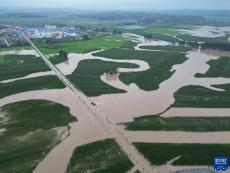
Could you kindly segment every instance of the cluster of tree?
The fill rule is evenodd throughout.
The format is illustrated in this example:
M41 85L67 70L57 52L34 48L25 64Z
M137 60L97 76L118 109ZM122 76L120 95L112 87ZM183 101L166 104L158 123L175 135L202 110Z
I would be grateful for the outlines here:
M0 41L0 48L6 48L7 46L7 45Z
M56 38L52 37L54 38L48 38L45 37L41 38L31 39L34 41L32 42L40 43L49 44L53 44L63 42L68 42L77 41L80 39L73 37L65 37L60 40L61 39ZM83 35L83 39L88 39L88 36L84 37Z
M222 50L229 51L230 49L230 43L218 42L220 43L216 42L207 42L203 44L202 47L204 49L213 49Z
M138 20L138 24L143 25L169 25L174 24L172 25L179 24L193 24L198 25L204 23L205 21L204 17L200 16L188 16L180 15L182 16L166 15L159 15L155 16L145 16L141 18Z
M179 41L177 38L163 34L159 33L146 33L142 34L140 33L138 34L144 35L145 38L150 39L154 39L163 40L174 43L176 42L180 42Z
M29 43L25 40L15 40L12 42L12 46L16 47L25 46L29 46Z
M119 73L118 69L116 68L111 69L113 70L109 70L105 72L107 75L115 75Z
M45 15L40 13L30 12L15 12L11 13L8 13L4 15L0 16L3 17L11 17L26 18L39 18L48 17Z
M63 50L59 50L59 57L63 60L67 60L68 58L68 53L67 52Z
M120 23L128 22L130 24L147 25L162 25L181 24L202 24L206 23L206 19L202 16L190 15L169 14L171 15L159 13L143 12L101 12L103 13L89 14L84 14L80 15L80 17L87 18L92 18L94 19L105 20L120 21Z

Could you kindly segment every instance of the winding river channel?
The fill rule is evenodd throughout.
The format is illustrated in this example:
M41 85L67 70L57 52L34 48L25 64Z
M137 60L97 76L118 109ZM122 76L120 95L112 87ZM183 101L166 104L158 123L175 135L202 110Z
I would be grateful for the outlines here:
M174 93L184 86L193 85L198 85L215 90L220 90L211 86L214 85L230 83L230 78L196 78L194 75L198 73L204 74L209 68L208 61L217 59L224 54L228 53L212 51L204 52L197 50L192 50L186 54L187 59L184 63L175 65L170 69L175 72L171 77L160 84L159 89L152 91L148 91L141 90L136 84L127 85L120 81L118 76L111 80L105 75L101 75L101 80L110 85L127 91L126 93L118 94L110 94L93 97L89 99L96 103L98 109L103 111L116 123L122 123L132 121L134 118L146 115L152 115L161 113L168 109L175 101ZM74 99L74 95L66 88L64 89L40 90L20 93L0 99L0 107L10 103L27 100L36 99L40 99L52 101L63 105L69 107L71 112L79 121L71 124L70 136L52 150L40 164L34 170L35 173L48 173L52 172L59 173L64 173L72 153L75 147L91 142L111 137L103 129L100 124L94 123L94 117L90 116L86 116L87 112L86 108L81 106L75 106L80 104ZM215 139L220 143L229 143L230 139L230 132L206 133L170 132L135 132L125 132L133 142L176 142L213 143ZM70 53L68 56L68 61L56 65L64 75L72 74L82 60L95 59L105 61L137 64L139 68L119 68L119 73L128 72L136 72L145 71L150 68L149 64L145 61L124 59L120 60L106 58L93 56L94 52L83 54ZM166 117L175 116L199 116L203 115L207 116L230 116L230 109L218 109L172 108L161 115ZM141 50L140 46L145 45L170 45L169 42L153 40L146 40L141 36L130 34L126 34L123 36L132 38L139 43L134 49ZM22 78L0 81L0 83L6 83L18 80L55 74L51 71L48 72L42 72L31 74ZM27 55L38 55L32 50L15 51L14 54ZM11 54L13 52L2 52L0 55Z

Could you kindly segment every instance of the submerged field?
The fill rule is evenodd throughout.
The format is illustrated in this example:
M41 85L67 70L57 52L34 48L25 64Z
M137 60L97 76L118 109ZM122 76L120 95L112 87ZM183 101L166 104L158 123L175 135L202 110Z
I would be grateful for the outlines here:
M99 60L85 60L80 62L78 67L73 73L67 77L88 96L98 96L102 94L119 93L123 93L126 91L119 89L115 88L101 81L100 76L104 74L104 73L108 73L109 76L109 74L114 72L118 68L135 68L139 67L135 64L125 63L121 63L107 62Z
M0 108L0 129L4 129L4 131L0 133L0 172L8 173L17 172L31 173L35 167L45 156L54 146L61 142L62 138L68 134L68 124L77 120L71 115L69 109L59 104L54 103L48 101L38 100L36 101L26 101L9 104L4 106Z
M176 165L192 165L196 166L200 165L204 166L205 165L213 165L213 159L218 156L223 156L230 157L230 145L228 144L177 144L167 143L169 144L163 143L134 143L134 144L139 151L144 155L146 159L150 161L152 165L163 165L167 163L169 161L179 156L181 157L179 158L171 164Z
M176 100L174 104L171 106L176 107L188 107L207 108L230 108L230 84L225 84L227 85L221 85L213 86L220 89L224 89L226 91L216 91L199 86L188 86L184 87L177 91L174 95Z
M172 117L166 118L155 115L151 115L153 116L146 116L138 118L135 118L133 122L125 123L126 127L127 130L138 131L179 131L198 132L205 132L226 131L230 131L230 125L229 127L230 122L230 118L228 117ZM216 126L216 124L221 124L221 126Z
M211 66L210 67L209 70L204 74L196 74L196 77L221 77L230 78L230 58L228 57L221 57L216 60L212 60L207 63Z
M0 69L1 67L0 74L0 81L9 79L22 77L28 75L32 73L45 71L49 71L49 69L42 60L42 59L39 58L31 55L22 55L24 56L18 55L8 55L4 56L0 56Z
M38 57L31 55L7 55L3 56L0 56L0 81L5 80L17 78L26 76L27 75L38 72L50 71L50 69L43 61L40 57ZM54 56L49 58L49 59L53 64L57 64L63 62L64 60L65 59L61 59L59 56Z
M37 77L28 79L18 80L13 82L7 83L0 83L0 98L1 98L15 94L22 92L30 91L35 90L55 89L60 89L65 87L65 85L55 76L46 76L42 77Z
M171 51L180 52L186 52L192 50L192 48L183 46L142 46L140 48L142 49L155 50Z
M187 33L185 33L179 30L191 30L196 28L196 26L192 25L176 25L172 26L160 27L155 27L143 29L139 29L134 31L134 33L141 35L146 36L150 38L162 40L172 42L180 42L179 38L185 41L207 42L212 42L212 43L216 42L221 43L227 43L229 37L229 33L225 36L218 37L214 38L205 37L197 36L193 36Z
M98 173L124 173L128 171L132 168L133 164L132 163L124 153L114 139L107 139L103 141L99 141L81 146L77 147L74 151L73 153L67 169L65 173L83 173L87 172Z
M140 72L117 73L117 68L138 68L138 65L129 63L120 63L91 59L81 61L73 73L67 77L71 82L88 96L99 96L104 94L123 93L127 91L112 87L101 80L100 76L106 73L108 80L120 80L127 85L134 83L141 89L146 91L150 91L158 89L160 84L171 77L175 71L171 71L173 65L181 64L187 60L186 56L186 52L192 49L188 47L178 46L142 46L141 48L150 50L148 51L133 50L137 44L121 36L109 36L84 41L66 42L51 44L38 44L39 49L45 54L57 54L61 49L69 53L84 53L101 49L107 50L93 54L96 56L122 60L141 60L149 63L150 69ZM41 100L35 101L27 101L10 104L0 108L0 173L22 172L30 173L36 166L68 133L69 128L68 124L77 120L70 113L68 108L55 103ZM99 173L124 173L130 170L134 165L113 138L105 140L79 146L73 152L67 168L66 173L84 173L88 172ZM213 157L221 155L230 156L230 144L196 144L146 143L132 143L145 157L153 165L163 165L168 161L176 157L181 156L178 160L174 161L172 165L212 165ZM230 117L175 117L165 118L158 115L151 115L137 118L135 118L133 122L125 123L126 129L132 131L168 131L201 132L230 131ZM178 90L175 94L175 103L171 106L175 107L230 108L230 84L225 85L219 85L213 87L224 89L226 91L216 91L199 86L186 86ZM28 56L9 55L0 57L0 77L0 81L25 76L32 73L50 70L41 59L34 56ZM8 83L0 83L0 98L23 92L37 90L60 89L65 87L57 77L53 75L20 80ZM194 27L185 25L186 26L177 26L170 28L163 27L138 30L138 33L145 35L151 34L152 38L174 42L179 42L178 37L183 39L200 41L204 38L191 36L182 34L176 30L181 28L190 29ZM196 74L200 77L229 77L229 61L225 56L219 59L210 61L211 69L205 74ZM57 55L50 59L52 63L56 64L63 61ZM212 39L215 41L224 41L225 37ZM138 98L134 92L134 97L129 100ZM212 41L208 37L204 41ZM162 51L150 51L151 50L164 50ZM113 109L120 109L120 106ZM218 127L216 124L222 124Z
M100 56L115 59L133 59L142 60L148 62L151 68L149 70L140 72L123 73L119 76L121 81L128 85L132 83L136 83L141 89L148 91L154 90L159 88L159 84L170 77L174 73L170 71L173 65L182 63L187 60L186 59L185 54L168 52L160 52L142 51L123 49L110 49L105 51L94 54L96 56Z

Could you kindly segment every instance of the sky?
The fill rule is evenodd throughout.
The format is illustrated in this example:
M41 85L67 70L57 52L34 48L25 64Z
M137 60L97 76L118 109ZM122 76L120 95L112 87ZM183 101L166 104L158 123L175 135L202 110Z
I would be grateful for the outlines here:
M163 9L230 9L230 0L0 0L1 6L4 7L22 7L45 8L70 8L83 9L106 10L140 10Z

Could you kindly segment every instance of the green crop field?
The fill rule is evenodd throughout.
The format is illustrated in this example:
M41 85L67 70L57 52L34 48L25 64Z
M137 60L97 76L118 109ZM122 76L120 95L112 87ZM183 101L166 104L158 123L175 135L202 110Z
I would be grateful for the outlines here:
M171 117L167 118L158 116L157 115L153 115L151 116L147 116L136 118L132 122L126 123L125 124L127 130L137 131L151 131L149 130L156 131L181 131L200 132L205 132L226 131L230 131L230 125L229 127L230 122L230 118L228 117ZM216 126L216 124L221 124L221 126Z
M124 173L131 169L133 165L132 163L118 145L115 140L111 139L107 139L105 140L96 142L77 147L74 151L71 158L67 168L66 173L83 173L87 172L98 173Z
M69 123L76 121L76 118L71 115L69 109L59 104L51 102L39 100L34 101L26 101L14 103L4 106L0 108L0 129L2 128L6 130L0 133L0 173L11 173L15 172L32 173L32 171L36 166L45 156L51 149L61 142L61 139L58 133L57 128L67 131L69 127L68 126Z
M45 16L34 17L36 16L30 17L22 17L15 15L9 18L10 17L0 17L0 23L9 25L26 26L33 27L44 26L45 24L64 25L71 26L78 25L92 27L97 27L99 24L104 26L107 27L113 27L118 24L118 21L106 20L100 20L87 18L83 18L73 15L64 14L60 15L60 11L58 12L54 12L53 10L52 14L46 12L43 14L41 14Z
M110 49L105 51L94 54L95 56L99 56L106 57L114 59L133 59L142 60L148 62L151 68L150 69L146 71L138 72L122 73L120 76L121 81L122 81L126 84L136 83L141 89L148 91L154 90L159 88L159 84L170 77L174 73L170 71L172 67L172 66L176 64L180 64L186 61L187 59L185 56L185 54L173 52L160 52L146 51L142 51L123 49Z
M216 60L212 60L207 63L211 66L210 67L209 70L204 74L196 74L196 77L222 77L229 78L230 76L230 58L228 57L221 57Z
M126 41L125 43L120 46L120 48L130 49L134 49L135 45L136 47L137 45L138 44L132 41Z
M44 71L48 71L49 69L42 60L42 59L39 58L31 55L22 55L24 56L16 55L7 55L5 56L0 56L0 80L4 80L22 77L28 75L32 73Z
M71 42L60 43L44 45L39 44L38 46L41 51L45 54L49 54L58 53L59 49L61 49L66 51L69 53L84 53L88 52L92 50L103 49L115 48L119 47L124 44L127 40L127 39L121 36L107 36L109 37L104 37L96 38L91 40L87 40Z
M113 87L101 81L100 76L106 72L111 72L115 69L120 67L121 68L135 68L139 67L136 64L122 63L107 62L99 60L85 60L80 62L78 68L70 75L68 77L71 81L72 82L76 85L88 96L98 96L102 94L119 93L124 93L125 91Z
M192 50L192 48L183 46L142 46L139 48L143 49L156 50L170 51L181 52L186 52Z
M31 50L32 48L29 46L19 46L17 47L12 47L0 48L0 52L13 51L27 50Z
M143 33L155 33L168 34L178 36L181 34L179 30L182 29L184 29L189 30L194 29L195 26L191 25L170 25L172 26L158 27L151 27L143 29L135 30L137 31L141 31Z
M182 156L171 164L176 165L187 165L191 166L192 165L196 166L201 165L213 165L213 161L214 157L221 156L223 156L230 157L230 144L177 144L167 143L169 144L163 143L133 143L136 147L144 156L146 158L150 161L152 165L162 165L171 160L179 156Z
M0 84L0 98L2 98L10 95L15 94L22 92L30 91L34 90L51 89L58 89L66 87L61 82L56 76L45 76L43 77L39 77L27 79L19 80L12 82L8 83L4 83Z
M173 103L173 107L188 107L207 108L230 108L230 84L225 84L227 85L220 85L214 86L214 87L226 90L224 91L216 91L199 86L188 86L184 87L177 91L174 95L176 100L174 104Z

